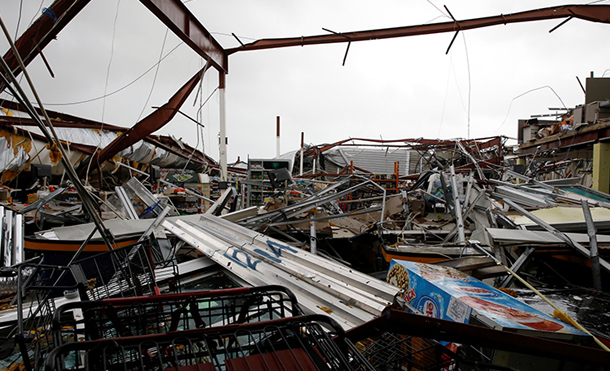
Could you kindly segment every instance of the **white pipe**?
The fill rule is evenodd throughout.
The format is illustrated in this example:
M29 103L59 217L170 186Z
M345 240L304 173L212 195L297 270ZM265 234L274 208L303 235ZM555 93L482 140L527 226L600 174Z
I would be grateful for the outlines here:
M24 225L23 220L23 214L16 213L14 218L13 229L14 227L13 238L13 251L11 264L13 265L18 264L22 262L24 258L24 248L23 250L24 242L24 233L23 229Z
M315 219L314 221L310 221L310 252L313 254L317 254L317 237L316 224ZM316 217L312 213L310 217L312 219Z
M453 164L450 167L451 180L452 188L452 192L454 200L454 209L456 218L456 222L458 229L458 235L459 243L464 243L466 239L465 240L464 224L461 211L461 206L460 201L458 195L458 191L455 171Z
M4 256L2 257L6 266L10 266L12 261L12 256L13 234L13 211L9 209L4 209L4 217L5 221L4 226Z
M220 166L221 173L220 175L221 181L227 181L227 149L226 126L226 111L225 92L226 76L224 72L220 71L219 76L220 83L219 84L219 106L220 126L220 130L219 134L220 140L219 148Z

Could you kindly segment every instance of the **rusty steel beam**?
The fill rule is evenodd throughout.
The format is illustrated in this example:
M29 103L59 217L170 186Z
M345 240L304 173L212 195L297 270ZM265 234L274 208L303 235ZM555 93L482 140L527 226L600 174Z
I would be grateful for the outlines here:
M202 78L206 68L205 66L198 72L165 104L137 123L99 152L92 157L92 163L98 165L111 158L117 153L141 140L166 125L175 115Z
M85 129L102 130L102 127L99 125L93 124L86 122L72 122L53 119L53 126L59 128L74 128ZM29 118L23 117L16 117L0 116L0 125L5 126L9 125L10 126L16 125L17 126L37 126L37 123L33 120ZM103 130L119 132L127 130L126 128L121 128L111 125L104 125Z
M610 23L610 5L565 5L516 13L480 18L421 25L340 33L334 33L322 35L258 40L238 47L225 50L229 55L235 52L286 47L336 43L342 43L411 36L461 31L497 25L572 17L594 22Z
M204 162L214 162L214 160L202 152L184 142L182 142L184 149L180 148L181 153L185 154L187 157L191 157L195 156L200 160ZM155 136L154 138L158 140L161 143L170 147L175 145L176 143L175 139L169 136Z
M407 147L417 149L425 149L433 147L435 148L454 147L456 143L455 140L427 139L421 138L416 138L392 140L357 138L349 138L330 144L325 144L318 147L309 148L309 149L305 151L304 156L310 156L313 154L314 148L316 148L323 153L337 146L377 146L383 146L401 148ZM484 149L492 147L495 145L500 145L502 141L502 137L488 137L486 138L482 138L461 140L461 143L467 146L479 145L479 149ZM351 144L352 141L358 141L374 143L375 144Z
M202 165L213 165L214 160L210 158L202 152L195 150L184 143L185 147L185 150L177 149L171 146L175 143L171 138L167 137L153 136L149 136L143 140L147 142L185 159L198 163ZM202 153L203 157L199 155Z
M47 142L47 138L45 136L17 127L11 125L0 120L0 127L9 130L16 132L25 137L30 137L34 139L38 140L42 142ZM86 154L90 155L94 153L97 147L88 145L68 142L64 140L60 140L61 143L68 146L72 149L80 151ZM32 162L32 158L28 161Z
M392 143L405 143L403 144L397 144L392 146L399 147L413 147L411 143L415 143L415 145L455 145L455 141L451 140L429 139L425 139L421 138L413 139L386 140L380 139L353 138L349 138L330 144L325 144L318 148L322 153L335 147L344 145L347 146L352 146L351 144L345 144L354 141L360 141L374 143L378 146L386 145L388 146ZM307 155L311 155L312 150L311 148L304 152ZM360 145L367 146L363 144L353 144L353 146L358 146Z
M155 145L155 146L173 154L177 156L188 160L190 156L188 153L184 153L179 150L175 149L159 140L156 139L152 136L145 138L144 140L149 143ZM203 160L199 158L190 158L191 162L197 163L203 166L211 164L207 160Z
M178 0L139 0L145 6L167 26L172 31L196 52L209 62L220 72L228 73L228 56L226 52L182 2Z
M491 159L478 161L477 164L479 167L487 169L490 168L498 168L499 166L495 164L502 163L503 159L503 158L499 157ZM456 172L463 172L467 170L473 169L476 167L474 163L468 163L470 164L463 165L455 168Z
M112 131L125 131L127 128L100 122L46 109L45 110L53 122L53 125L57 127L71 127L97 129L102 129ZM23 117L11 116L2 116L0 119L10 124L28 126L38 125L31 119ZM0 107L5 108L9 110L23 112L27 112L25 108L21 104L3 99L0 99ZM33 107L39 115L42 115L42 111L37 107Z
M51 40L55 39L60 31L91 1L89 0L56 0L53 4L48 7L43 13L19 38L15 43L19 53L23 61L26 66L49 44ZM21 71L17 59L11 49L3 57L3 58L16 77ZM0 82L0 93L5 89L4 84Z
M592 125L588 127L579 128L579 131L572 131L560 136L554 135L526 145L521 145L518 151L518 156L523 156L535 154L538 150L539 153L554 149L559 149L576 148L587 145L591 145L598 142L610 140L610 125L604 124L600 124L596 127Z
M201 153L186 145L187 151L181 151L171 147L167 142L172 142L171 138L166 137L148 136L143 140L177 156L202 165L214 166L213 160L204 154L200 156ZM8 117L2 116L0 119L0 128L17 132L24 136L31 136L35 139L45 142L47 141L46 137L24 129L17 126L35 126L36 124L32 119L20 117ZM79 128L97 130L102 129L96 125L58 121L53 121L54 127L63 128ZM79 143L70 142L69 147L90 155L94 153L97 147ZM125 131L126 129L105 124L103 129L111 131ZM60 142L68 144L69 143L63 140ZM109 126L115 128L117 129L109 128Z

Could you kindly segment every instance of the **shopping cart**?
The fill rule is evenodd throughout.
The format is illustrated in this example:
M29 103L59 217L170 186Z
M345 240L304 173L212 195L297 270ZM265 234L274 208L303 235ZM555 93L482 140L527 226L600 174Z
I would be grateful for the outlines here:
M383 332L377 336L364 339L355 345L361 350L362 356L366 358L375 369L379 371L389 371L410 369L417 370L455 370L456 362L456 355L447 348L437 341L425 338L398 334L390 332Z
M146 240L117 249L98 254L92 257L80 260L74 263L87 275L88 283L88 290L86 290L86 297L81 296L81 300L99 300L114 297L129 297L147 295L153 295L158 292L157 283L155 277L155 267L159 265L165 266L170 265L175 267L175 260L159 261L153 258L154 247Z
M44 264L41 257L31 259L20 264L6 269L11 269L16 277L18 290L14 300L16 305L15 320L2 328L18 346L19 354L10 365L1 365L8 368L16 364L21 364L28 370L40 368L48 351L68 340L62 338L63 333L53 333L53 321L56 310L56 302L63 300L64 295L80 296L81 300L87 301L92 299L153 294L158 291L154 273L154 263L152 259L150 242L146 241L103 253L75 262L67 266Z
M322 315L311 315L263 321L157 334L76 342L62 345L51 352L46 361L45 370L220 370L224 371L241 370L301 370L305 371L316 370L340 371L359 370L374 370L356 349L345 337L345 333L339 324L329 317Z
M361 354L377 371L412 370L449 370L487 371L491 370L512 371L519 369L535 370L539 369L550 370L607 370L610 363L610 353L598 348L488 328L483 326L456 322L414 314L391 308L384 315L346 332L346 337L361 350Z
M209 327L262 321L304 315L293 293L283 286L262 286L158 295L108 299L92 302L74 302L63 305L55 311L53 323L55 338L69 341L101 339L144 335Z

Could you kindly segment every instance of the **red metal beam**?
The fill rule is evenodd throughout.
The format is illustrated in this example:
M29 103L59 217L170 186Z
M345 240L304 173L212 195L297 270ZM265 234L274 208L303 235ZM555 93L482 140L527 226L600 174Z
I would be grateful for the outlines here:
M454 147L456 144L456 140L426 139L422 138L389 140L377 139L355 138L350 138L330 144L324 144L317 148L323 153L337 146L373 146L377 147L382 146L387 147L406 148L421 149L450 147ZM467 147L474 146L479 146L479 149L485 149L501 143L503 137L488 137L486 138L482 138L461 140L461 143ZM315 147L305 150L304 156L311 156ZM360 143L351 144L352 141L359 141L372 143L376 144L358 144Z
M182 2L178 0L140 0L142 4L160 19L163 23L196 52L204 58L210 61L215 68L219 71L228 73L228 56L226 52Z
M56 0L19 38L15 43L17 49L26 66L48 45L51 40L55 39L60 31L91 1L89 0ZM16 76L22 71L12 50L9 50L3 57L7 64ZM0 92L4 91L5 85L0 82Z
M96 164L100 164L111 158L117 153L122 150L145 138L149 135L166 125L176 114L187 98L197 85L205 71L205 66L191 78L168 102L132 127L95 155L93 156L92 163Z
M205 163L212 164L215 162L212 158L188 145L187 143L182 143L185 148L179 150L180 154L179 155L187 159L189 158L195 158L203 164ZM177 143L170 137L166 136L148 136L145 140L159 147L165 149L172 150L176 147L172 147Z
M335 147L344 145L347 146L358 146L363 144L345 144L352 141L359 141L375 143L379 146L390 146L391 143L397 143L394 147L411 147L421 145L455 145L455 140L423 139L424 138L410 139L387 140L379 139L352 138L343 140L330 144L322 145L319 149L322 153ZM311 155L312 149L308 149L305 153L307 155ZM397 144L402 142L403 144Z
M177 156L198 164L204 166L213 167L211 168L218 167L211 158L204 154L203 153L203 158L199 155L201 151L193 151L192 147L188 151L183 151L173 148L165 143L165 141L171 141L171 139L166 137L161 137L149 136L143 139L143 140L153 145ZM35 139L45 142L48 140L42 135L14 126L10 121L5 120L7 117L0 117L0 127L4 128L8 130L15 131L26 137L30 136ZM81 144L62 140L62 143L64 143L71 148L78 150L86 154L92 155L98 147L85 144ZM54 122L54 127L70 127L70 126L61 125L67 123ZM14 124L24 126L24 122L18 122ZM89 127L79 126L82 128L87 128ZM30 119L24 119L32 122ZM98 128L90 128L94 130Z
M157 139L161 138L154 138L152 135L144 139L145 141L154 145L159 148L163 149L168 152L185 159L203 166L210 165L214 164L207 159L204 160L198 157L193 157L188 153L183 152L168 145Z
M16 125L17 126L28 126L37 127L38 125L35 121L29 118L23 117L16 117L0 116L0 125L5 126L9 125L10 126ZM53 122L53 126L59 128L72 128L87 129L102 130L102 127L98 125L85 122L70 122L66 121L56 120L52 118ZM118 132L127 130L126 128L122 128L111 125L104 125L103 130Z
M473 19L421 25L340 33L335 33L313 36L258 40L242 46L225 50L229 54L244 51L310 45L334 43L340 43L402 37L460 31L497 25L572 17L594 22L610 23L610 5L565 5L510 14Z
M96 129L101 129L113 131L125 131L127 128L117 126L75 116L46 109L47 113L53 122L53 125L57 127L70 127ZM33 126L37 125L34 121L29 118L14 116L1 116L0 120L6 123L14 125ZM13 111L26 112L26 109L21 104L2 99L0 99L0 107L2 107ZM42 115L42 111L38 107L34 107L38 114Z
M487 168L499 168L499 164L494 166L494 164L501 163L504 159L501 157L491 159L478 161L477 163L479 167L486 169ZM463 172L467 170L474 169L476 164L472 163L468 163L470 164L463 165L455 168L456 173L457 172Z
M606 141L610 140L610 124L603 123L605 124L600 124L581 127L578 131L574 130L561 135L555 135L530 143L522 144L518 150L518 155L521 156L531 155L537 152L542 152L554 149L560 149L576 148L596 143L602 141Z

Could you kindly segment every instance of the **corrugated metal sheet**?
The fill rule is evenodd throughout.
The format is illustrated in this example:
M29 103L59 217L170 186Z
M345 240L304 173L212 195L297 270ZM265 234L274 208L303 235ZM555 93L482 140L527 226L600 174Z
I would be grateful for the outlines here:
M0 172L9 171L18 171L23 169L28 166L29 157L26 152L23 146L19 146L15 149L13 149L11 144L5 137L0 137Z
M46 142L36 139L32 140L28 137L9 130L0 130L0 172L18 172L28 168L31 162L45 164L58 165L52 161ZM125 159L134 161L143 164L151 164L163 167L169 167L182 168L187 164L187 160L149 143L144 141L140 141L116 154ZM58 136L61 140L69 143L80 144L103 148L112 142L117 136L117 132L80 128L55 128ZM86 161L89 156L68 146L68 160L75 165L82 161ZM40 129L33 127L20 127L22 129L40 135ZM62 166L53 166L53 173L57 175L62 173ZM5 177L4 181L11 180Z
M55 128L60 139L73 143L83 144L103 148L108 145L118 137L118 133L111 131L107 131L77 128ZM169 152L143 141L140 141L120 152L117 155L123 158L145 164L152 163L156 165L168 162ZM169 163L172 163L176 160L172 159Z
M117 133L109 131L97 130L78 128L63 128L59 127L54 129L60 139L68 142L88 145L92 146L96 146L100 145L100 149L111 143L117 136Z
M327 315L336 320L346 330L362 324L380 316L391 306L401 289L388 283L356 271L348 267L298 248L212 215L202 215L199 220L179 218L167 218L162 224L164 228L220 265L230 272L251 285L274 284L285 286L295 294L299 302L307 312Z
M337 147L323 153L327 161L325 164L326 171L330 173L335 173L353 161L355 166L366 170L376 174L394 174L394 163L399 161L399 175L406 175L419 172L417 165L420 155L415 151L404 148L389 148L385 149L381 148L345 147Z

